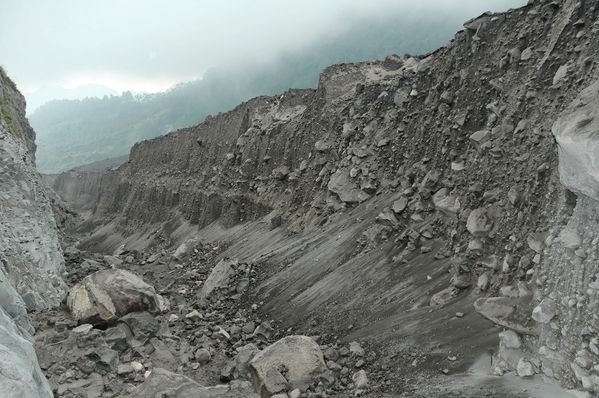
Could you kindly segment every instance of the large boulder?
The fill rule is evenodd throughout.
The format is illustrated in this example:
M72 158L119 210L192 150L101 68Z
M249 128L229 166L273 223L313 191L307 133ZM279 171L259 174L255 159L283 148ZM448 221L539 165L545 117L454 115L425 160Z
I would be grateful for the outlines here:
M493 224L492 220L489 215L486 209L482 208L478 208L473 210L472 210L467 220L467 230L475 237L484 237L488 235L492 228Z
M474 302L474 309L483 316L496 324L510 329L521 334L534 335L539 335L538 324L529 317L532 311L532 304L531 297L489 297L485 298L480 298Z
M166 307L165 299L157 294L152 286L144 282L141 278L130 272L118 269L105 269L85 277L82 281L71 288L67 301L68 306L77 321L91 323L102 323L115 321L119 318L131 312L146 311L155 313L163 311Z
M200 301L204 301L208 299L213 292L224 287L228 286L231 278L235 273L235 267L238 263L238 259L221 259L212 270L210 274L204 283L199 293L199 297Z
M572 191L586 195L599 201L599 160L599 80L582 91L553 125L552 131L558 145L560 178L563 185Z
M286 337L269 346L255 356L250 363L250 370L254 386L263 398L269 398L275 394L295 389L306 390L318 377L323 375L327 370L319 345L311 337L295 335Z
M370 198L370 195L359 188L356 185L351 179L347 170L342 170L340 169L333 174L330 179L327 186L330 192L337 194L340 200L347 203L360 203L365 201Z
M235 358L235 374L236 378L249 379L251 376L249 365L254 356L260 351L254 343L250 343L242 347L238 348L238 352Z
M460 210L461 204L458 197L448 194L447 188L442 188L433 195L432 198L433 203L436 209L440 211L449 215L454 215Z

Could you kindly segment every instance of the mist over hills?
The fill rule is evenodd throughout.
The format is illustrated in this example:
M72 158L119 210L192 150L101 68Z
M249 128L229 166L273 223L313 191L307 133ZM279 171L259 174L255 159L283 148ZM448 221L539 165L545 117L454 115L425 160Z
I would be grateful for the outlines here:
M73 100L91 97L101 97L105 96L118 95L118 92L105 86L96 84L88 84L75 87L70 89L66 89L59 85L44 86L33 92L26 94L27 98L27 111L30 115L41 106L58 98L65 100Z
M119 96L109 96L79 100L57 100L49 102L35 110L28 118L38 134L38 169L43 172L52 173L100 160L127 154L131 146L140 140L152 138L176 129L196 124L209 115L228 110L245 100L261 95L272 95L293 88L315 87L321 70L332 64L384 58L388 54L424 53L439 47L449 40L464 20L463 16L434 14L405 18L396 15L357 21L350 30L340 35L306 47L302 50L281 54L277 59L257 63L225 65L205 72L203 79L179 84L163 93L151 94L134 94L126 92Z

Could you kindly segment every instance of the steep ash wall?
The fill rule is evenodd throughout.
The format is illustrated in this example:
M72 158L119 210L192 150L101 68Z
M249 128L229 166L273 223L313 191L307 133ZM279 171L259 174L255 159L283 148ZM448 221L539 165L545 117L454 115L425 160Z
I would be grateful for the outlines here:
M0 176L2 207L0 218L0 244L3 260L4 271L11 283L17 290L28 307L35 309L45 308L58 305L67 290L61 275L64 270L64 263L57 237L55 224L41 179L35 169L34 144L35 134L25 118L25 101L12 82L3 75L0 96L2 115L2 134L0 151L2 170Z
M435 339L445 339L433 313L477 300L477 310L497 324L517 332L518 347L500 351L494 362L494 371L525 370L550 375L566 383L597 390L593 365L599 362L599 352L594 353L595 321L576 312L575 328L590 327L587 337L563 330L568 349L557 355L559 340L548 336L561 330L552 322L570 313L557 308L552 317L539 316L539 303L579 297L556 289L567 268L554 268L560 241L549 239L569 220L584 220L586 198L573 209L577 198L560 183L557 148L552 133L553 123L580 91L598 79L599 27L595 2L567 1L531 1L527 7L498 14L486 14L468 22L449 45L422 57L390 58L382 62L332 66L323 72L317 90L291 90L278 97L259 97L202 123L134 146L129 163L102 175L99 189L86 183L68 191L96 198L87 228L96 231L84 245L114 250L124 240L147 233L145 244L153 242L149 233L161 225L167 235L184 223L195 225L206 239L216 231L213 220L237 230L246 224L243 236L232 234L230 255L242 255L264 264L256 292L267 302L264 309L288 324L317 318L344 335L367 335L382 340L438 332ZM269 228L289 234L284 238L254 232L265 223L245 224L253 219L269 223ZM64 176L57 190L76 185L75 178L86 181L86 173ZM584 365L572 364L580 347L587 347ZM573 272L587 275L582 262L571 256ZM573 291L583 295L584 278ZM593 239L584 237L579 244L592 246ZM568 308L587 309L577 301Z
M59 305L66 293L66 285L62 279L64 262L58 240L55 223L41 179L35 169L35 135L25 117L25 100L11 80L0 69L0 319L0 391L7 396L32 397L51 397L52 393L39 367L32 344L31 327L26 311L44 309Z

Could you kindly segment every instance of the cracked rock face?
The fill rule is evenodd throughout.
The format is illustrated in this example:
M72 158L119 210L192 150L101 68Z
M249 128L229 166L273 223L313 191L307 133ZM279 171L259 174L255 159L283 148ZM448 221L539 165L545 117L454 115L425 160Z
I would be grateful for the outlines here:
M0 390L2 395L8 397L21 397L25 398L48 397L53 396L50 388L44 376L39 367L35 351L32 343L9 315L5 312L3 308L0 308Z
M25 101L12 82L0 69L0 364L0 393L12 397L51 397L52 393L39 367L30 334L33 330L25 309L46 309L57 305L62 301L67 289L62 277L64 262L58 240L56 226L41 178L35 169L35 135L25 117Z
M581 385L583 389L596 394L599 390L599 377L596 370L599 363L598 334L599 326L596 317L599 268L597 267L599 232L598 216L599 206L599 81L595 81L579 93L553 125L552 132L558 145L560 182L568 189L576 194L576 204L555 228L549 230L549 234L545 240L545 251L541 245L534 245L545 257L538 268L536 278L538 302L530 316L540 324L539 348L538 352L541 362L541 371L545 374L562 380L570 385Z

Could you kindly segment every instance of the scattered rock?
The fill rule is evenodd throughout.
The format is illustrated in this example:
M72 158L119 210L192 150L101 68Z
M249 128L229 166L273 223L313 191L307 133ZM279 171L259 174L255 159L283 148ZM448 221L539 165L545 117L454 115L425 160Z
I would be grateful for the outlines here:
M446 188L442 188L433 195L432 198L434 206L439 210L447 214L452 215L456 214L460 210L461 204L459 200L456 196L449 195Z

